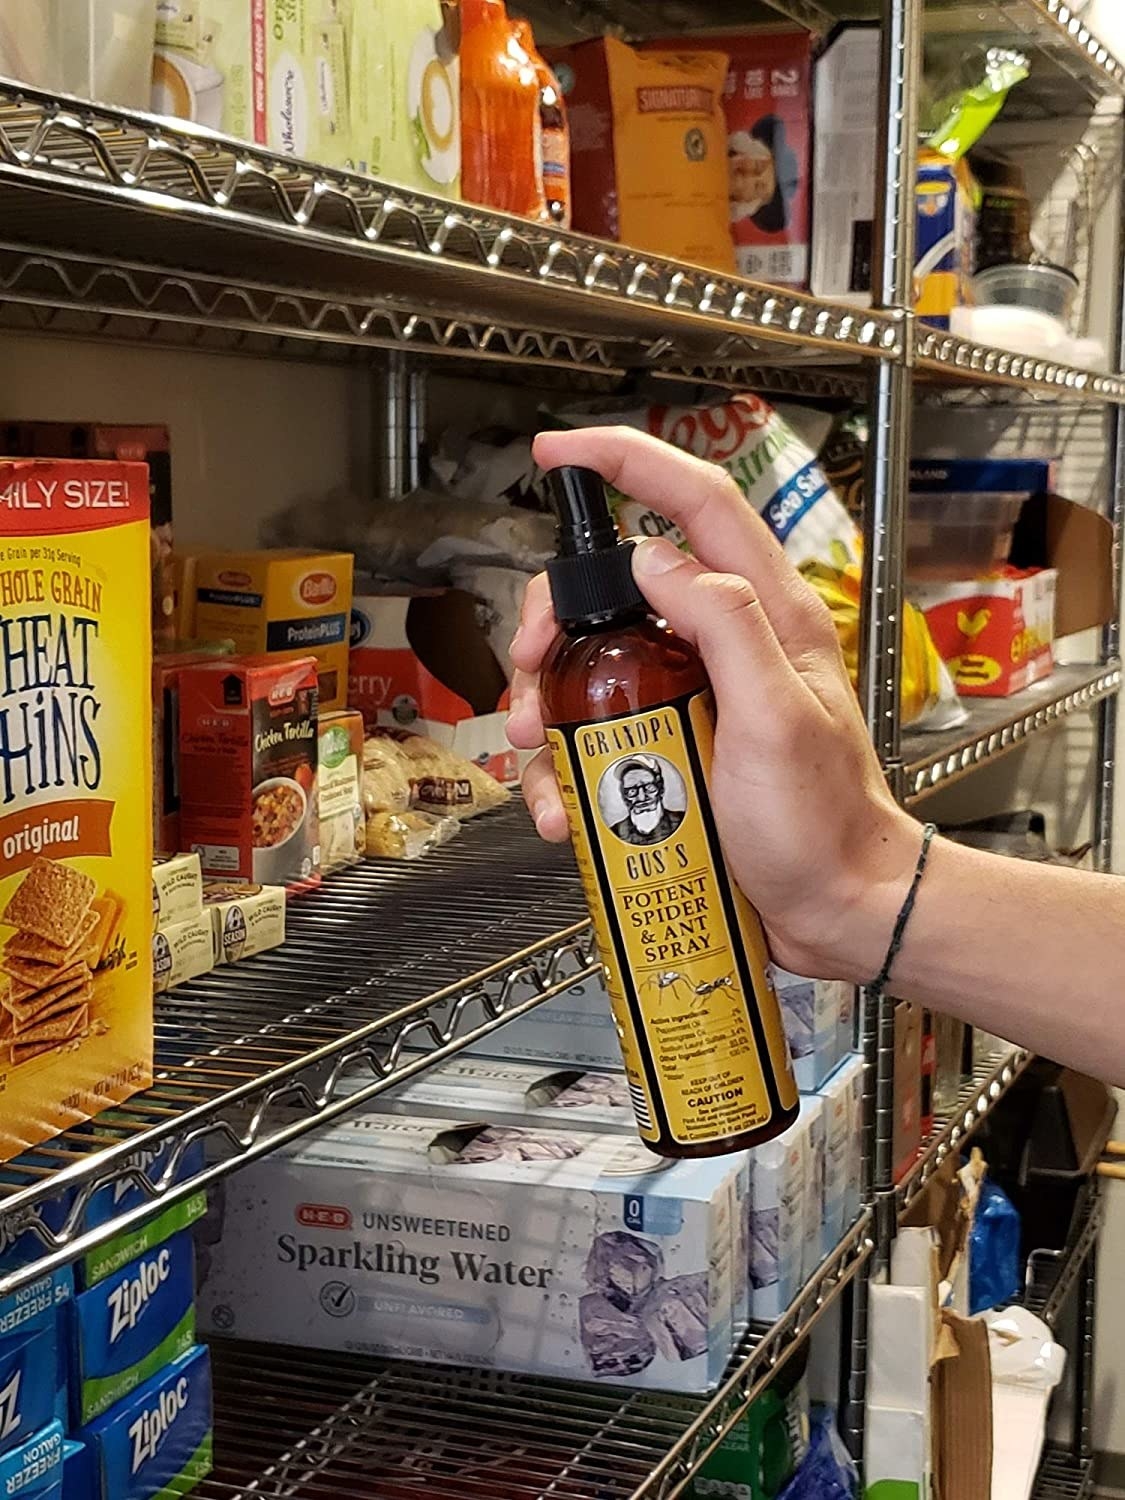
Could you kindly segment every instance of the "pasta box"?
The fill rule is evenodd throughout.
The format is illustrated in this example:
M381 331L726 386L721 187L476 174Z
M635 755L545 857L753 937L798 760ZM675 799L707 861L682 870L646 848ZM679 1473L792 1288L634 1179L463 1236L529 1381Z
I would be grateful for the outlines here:
M307 889L320 881L317 787L318 749L318 671L316 658L253 656L223 659L183 669L180 678L180 716L181 840L186 849L199 854L204 876Z

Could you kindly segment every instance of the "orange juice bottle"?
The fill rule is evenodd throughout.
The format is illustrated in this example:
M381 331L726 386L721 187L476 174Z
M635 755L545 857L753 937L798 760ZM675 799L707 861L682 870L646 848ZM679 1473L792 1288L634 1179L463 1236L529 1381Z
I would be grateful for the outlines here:
M502 0L461 0L462 27L461 70L462 191L464 199L539 220L549 217L536 158L536 146L539 135L541 85L535 62L518 40Z

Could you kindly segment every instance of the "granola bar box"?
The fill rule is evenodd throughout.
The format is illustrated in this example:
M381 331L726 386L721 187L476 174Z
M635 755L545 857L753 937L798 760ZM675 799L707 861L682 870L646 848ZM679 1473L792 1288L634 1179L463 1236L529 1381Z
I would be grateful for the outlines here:
M185 668L180 675L179 757L181 797L181 841L185 849L199 854L204 876L301 889L320 883L317 783L318 751L318 666L315 657L282 658L266 655L222 659Z
M242 1338L671 1391L702 1392L718 1383L731 1350L735 1300L746 1285L742 1230L744 1154L693 1162L663 1161L624 1136L584 1130L474 1123L360 1112L250 1165L224 1186L222 1235L203 1274L199 1305L201 1326Z
M151 778L148 475L140 463L0 459L0 1159L7 1159L133 1094L152 1080L151 924Z

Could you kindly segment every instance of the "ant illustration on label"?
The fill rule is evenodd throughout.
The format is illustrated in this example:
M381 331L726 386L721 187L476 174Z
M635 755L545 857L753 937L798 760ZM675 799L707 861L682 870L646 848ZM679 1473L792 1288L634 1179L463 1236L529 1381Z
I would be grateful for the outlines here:
M666 991L671 991L674 998L680 998L679 985L686 985L693 1009L699 1009L705 1000L718 991L726 989L733 989L735 985L734 973L703 981L693 986L687 976L676 971L661 971L645 980L642 986L642 990L651 991L654 987L660 999Z

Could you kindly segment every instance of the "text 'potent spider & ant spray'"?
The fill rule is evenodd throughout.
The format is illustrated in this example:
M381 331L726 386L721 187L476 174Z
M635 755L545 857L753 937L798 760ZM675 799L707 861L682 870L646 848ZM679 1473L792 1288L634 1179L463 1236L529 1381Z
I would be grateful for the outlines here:
M797 1118L799 1103L760 919L731 879L718 839L708 793L714 725L712 692L701 660L693 648L652 617L631 573L632 542L619 543L600 475L568 466L546 476L559 527L558 554L547 567L560 634L543 665L541 688L544 720L606 978L641 1139L662 1156L701 1157L753 1147L781 1133Z

